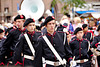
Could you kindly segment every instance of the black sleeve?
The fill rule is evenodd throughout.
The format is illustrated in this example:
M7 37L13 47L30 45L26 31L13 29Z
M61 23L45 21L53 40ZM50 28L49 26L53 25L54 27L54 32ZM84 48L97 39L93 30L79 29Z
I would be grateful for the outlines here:
M5 63L5 55L4 57L2 53L2 56L0 53L0 65L2 62ZM1 41L0 44L0 51L1 53L1 49L3 44L5 40L5 39Z
M92 48L96 48L96 45L94 45L98 43L98 41L96 37L94 37L94 39L91 45Z
M65 46L66 56L67 54L66 58L68 62L71 60L72 60L72 52L70 46L69 47L67 40L67 36L66 39Z
M21 54L23 50L25 40L24 36L22 36L18 39L18 43L17 41L16 46L14 52L13 60L13 64L16 64L17 62L22 63L22 58Z
M39 38L38 41L38 43L36 47L35 57L34 62L35 60L35 67L43 67L42 64L42 46L43 42L41 41L44 41Z
M9 51L11 44L13 40L13 34L14 33L10 32L7 37L7 38L3 44L2 45L1 51L0 52L0 56L6 56L7 51Z

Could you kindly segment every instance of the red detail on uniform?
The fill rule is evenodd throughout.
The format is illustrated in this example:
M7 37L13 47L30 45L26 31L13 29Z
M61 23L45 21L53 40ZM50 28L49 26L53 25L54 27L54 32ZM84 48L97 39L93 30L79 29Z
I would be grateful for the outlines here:
M47 35L52 36L50 33L47 33ZM55 31L53 34L53 37L56 33Z
M9 32L15 31L17 29L13 29Z
M63 25L62 25L64 27L68 27Z
M31 32L33 33L29 32L28 33L28 34L33 35L35 34L35 31Z
M46 67L46 63L45 66Z
M68 59L68 63L70 59L74 59L71 57Z
M69 42L72 42L77 39L73 39L73 40Z
M9 63L8 61L7 66L8 67Z
M23 67L24 67L24 65L25 57L23 60Z
M0 65L4 65L3 61L2 63L1 61Z
M10 56L13 56L13 52L10 52Z
M14 65L17 66L18 64L22 65L22 62L21 64L18 60L17 63Z
M94 55L92 54L90 57L92 57Z
M84 39L78 40L80 39L75 39L82 42L83 40Z
M24 18L22 14L20 17L22 20Z
M5 30L2 31L5 32Z
M22 32L23 32L27 29L24 28L23 30L19 29L18 30Z
M83 30L83 27L80 28Z
M56 19L54 18L56 17L52 16L53 19Z
M33 21L34 22L35 22L34 18Z
M81 60L81 41L79 44L79 54Z
M88 32L92 33L92 36L94 36L94 34L92 30L88 30Z
M99 43L96 43L95 46L97 47Z
M98 27L93 27L93 30L96 30L97 28Z

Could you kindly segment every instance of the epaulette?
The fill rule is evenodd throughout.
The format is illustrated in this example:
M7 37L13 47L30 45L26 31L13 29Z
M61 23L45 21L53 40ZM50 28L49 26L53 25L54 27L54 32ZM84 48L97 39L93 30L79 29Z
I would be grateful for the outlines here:
M45 34L40 36L39 37L39 38L44 37L42 36L47 35Z
M13 29L9 32L15 31L17 29Z
M69 41L72 42L76 40L76 39L71 40L73 41Z

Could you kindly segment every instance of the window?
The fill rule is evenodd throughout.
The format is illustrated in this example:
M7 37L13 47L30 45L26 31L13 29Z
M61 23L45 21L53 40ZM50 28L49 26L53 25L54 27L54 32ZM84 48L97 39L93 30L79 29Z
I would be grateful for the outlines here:
M9 12L9 8L7 7L4 8L4 13L8 13Z

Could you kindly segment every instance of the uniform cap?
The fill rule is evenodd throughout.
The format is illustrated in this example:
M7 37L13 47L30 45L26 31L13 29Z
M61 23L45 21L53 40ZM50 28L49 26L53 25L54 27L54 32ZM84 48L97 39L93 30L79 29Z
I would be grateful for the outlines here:
M35 20L30 18L26 19L26 20L23 26L23 27L27 26L29 23L35 23Z

